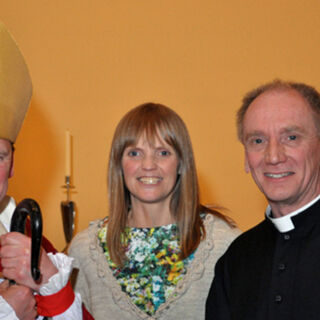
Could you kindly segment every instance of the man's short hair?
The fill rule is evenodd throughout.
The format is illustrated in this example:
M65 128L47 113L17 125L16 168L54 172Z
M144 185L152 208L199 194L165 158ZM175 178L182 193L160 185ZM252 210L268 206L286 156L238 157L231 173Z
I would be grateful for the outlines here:
M295 90L307 101L311 108L313 112L313 116L315 123L319 135L320 137L320 95L318 91L313 87L309 85L302 83L285 81L277 79L273 81L262 85L252 90L245 95L242 101L242 105L237 112L237 130L238 138L243 144L243 123L244 117L251 103L260 95L268 91L279 90Z

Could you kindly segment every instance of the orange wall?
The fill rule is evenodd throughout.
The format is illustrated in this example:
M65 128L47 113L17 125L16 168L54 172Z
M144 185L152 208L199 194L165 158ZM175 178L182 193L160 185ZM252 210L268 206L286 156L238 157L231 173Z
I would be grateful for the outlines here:
M90 220L107 216L106 186L105 182L108 150L115 126L123 114L132 107L145 101L155 101L169 105L180 114L188 126L193 142L199 174L203 202L216 204L226 207L242 229L247 229L262 219L266 202L249 177L243 171L243 149L236 139L235 114L243 94L254 86L277 77L307 82L320 88L320 21L318 17L320 2L316 0L223 1L207 0L117 0L12 0L0 2L0 18L9 28L19 43L28 63L33 78L34 92L31 107L16 145L15 177L11 180L10 193L20 200L25 197L33 197L41 203L45 221L45 233L60 250L64 247L60 208L60 201L66 198L61 186L64 182L64 130L69 129L73 136L73 181L76 187L72 198L78 206L77 231L84 229Z

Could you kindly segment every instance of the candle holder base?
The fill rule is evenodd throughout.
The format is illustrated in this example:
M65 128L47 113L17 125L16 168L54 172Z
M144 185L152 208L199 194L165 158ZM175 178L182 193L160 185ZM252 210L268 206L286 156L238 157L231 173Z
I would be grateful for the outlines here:
M62 219L63 223L64 233L67 244L71 242L73 235L74 228L75 210L75 205L73 201L62 201L60 205L61 209Z

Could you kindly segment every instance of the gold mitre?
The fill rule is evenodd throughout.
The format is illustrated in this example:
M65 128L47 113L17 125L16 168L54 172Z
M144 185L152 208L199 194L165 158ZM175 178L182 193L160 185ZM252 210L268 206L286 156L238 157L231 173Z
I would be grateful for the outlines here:
M31 99L32 93L32 85L31 80L26 63L16 43L4 25L0 21L0 138L9 140L14 143L21 127Z

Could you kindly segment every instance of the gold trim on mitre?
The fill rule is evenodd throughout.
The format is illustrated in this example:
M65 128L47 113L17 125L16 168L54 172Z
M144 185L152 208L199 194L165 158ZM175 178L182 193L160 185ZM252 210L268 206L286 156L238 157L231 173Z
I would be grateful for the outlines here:
M28 109L32 94L32 85L27 66L21 53L15 41L4 25L0 21L0 138L9 140L14 143L22 125L26 113Z

